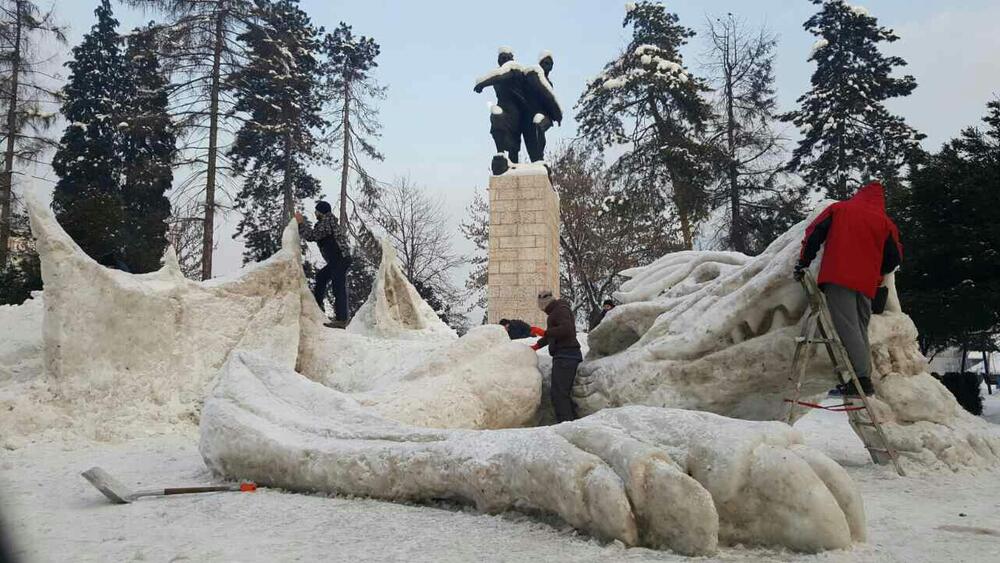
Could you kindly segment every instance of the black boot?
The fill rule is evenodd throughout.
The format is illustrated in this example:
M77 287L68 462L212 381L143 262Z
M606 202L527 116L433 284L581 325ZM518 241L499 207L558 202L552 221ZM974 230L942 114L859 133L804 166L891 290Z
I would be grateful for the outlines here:
M866 377L859 377L858 381L865 396L872 396L874 393L874 389L870 378ZM860 396L853 382L849 382L841 386L844 397L858 397Z
M498 154L493 157L491 164L491 170L494 176L498 176L507 172L510 166L510 161L504 154Z

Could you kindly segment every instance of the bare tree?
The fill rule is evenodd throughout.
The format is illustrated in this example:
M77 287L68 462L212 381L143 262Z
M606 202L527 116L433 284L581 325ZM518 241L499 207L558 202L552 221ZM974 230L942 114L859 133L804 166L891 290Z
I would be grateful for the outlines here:
M623 280L617 275L623 270L648 263L668 252L682 249L677 238L671 235L669 223L666 219L651 222L644 213L635 212L636 201L627 197L611 182L596 151L587 145L571 144L559 148L552 156L552 182L561 197L560 219L561 275L561 292L570 302L578 319L589 321L600 309L603 300L610 297Z
M54 144L44 133L55 121L57 100L54 87L48 86L56 77L46 73L43 69L50 61L40 56L36 50L40 42L49 38L65 44L64 30L55 24L52 10L44 12L32 0L2 0L0 4L0 92L0 106L5 116L0 134L0 142L4 147L3 169L0 173L0 269L7 266L13 214L13 179L16 163L37 163L41 153Z
M466 262L465 257L455 253L452 247L451 235L446 228L446 215L441 201L428 196L409 179L404 177L396 180L382 189L379 195L380 205L372 210L362 212L365 224L372 228L377 236L386 236L395 249L405 275L443 320L454 328L461 329L465 323L465 319L459 308L464 302L464 295L452 282L453 271Z
M714 195L714 207L728 206L726 247L745 253L761 248L760 231L771 231L762 223L776 218L774 212L793 210L801 194L781 181L783 140L773 127L776 105L773 66L776 38L765 28L753 29L742 19L729 12L726 16L708 20L707 27L709 45L707 66L711 72L716 94L713 144L717 147L721 158L722 179Z
M201 278L202 268L202 223L203 219L199 214L200 206L195 205L185 208L174 208L174 213L167 221L168 225L167 240L175 251L181 271L188 279L197 280Z

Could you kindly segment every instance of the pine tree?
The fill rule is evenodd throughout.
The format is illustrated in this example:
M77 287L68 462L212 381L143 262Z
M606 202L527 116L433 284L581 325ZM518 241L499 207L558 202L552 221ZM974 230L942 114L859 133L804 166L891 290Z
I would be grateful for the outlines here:
M330 141L339 145L341 160L340 206L340 222L348 225L348 189L350 176L352 171L357 175L366 204L370 207L378 196L378 187L363 165L362 156L380 161L385 157L374 147L374 140L379 137L378 109L373 104L385 97L385 88L378 85L371 73L377 66L376 58L381 49L373 39L363 36L354 36L351 26L341 22L338 28L324 37L323 48L327 58L323 69L327 79L326 88L338 115L337 124L332 133Z
M913 76L892 77L893 70L907 64L901 57L882 55L878 44L899 40L893 30L880 26L878 20L861 7L851 5L842 0L812 0L821 10L805 22L804 28L818 38L809 57L818 65L811 79L812 89L798 99L800 108L781 117L796 124L804 136L793 153L788 169L801 173L807 184L835 199L846 199L861 185L873 179L881 180L890 191L898 184L902 167L923 136L885 108L884 101L908 95L917 87Z
M782 174L784 163L781 158L784 149L780 135L774 129L776 102L773 67L776 39L765 29L750 31L745 21L731 14L708 22L709 52L708 66L713 72L716 112L712 124L714 139L721 161L721 180L713 198L713 207L728 207L726 230L721 233L725 238L727 248L745 253L759 253L778 235L803 217L801 210L805 190L790 187Z
M129 85L131 90L123 120L119 125L122 136L121 153L123 165L121 195L125 218L123 229L123 260L135 271L143 272L157 270L167 244L165 233L171 204L165 195L171 188L173 178L172 165L176 152L176 137L173 124L168 113L168 82L161 69L157 51L157 30L153 28L136 29L127 37L126 61L130 71Z
M1000 99L989 103L984 128L968 128L957 138L945 144L938 154L922 155L912 175L909 189L901 189L890 211L898 223L906 248L903 265L898 274L898 287L903 308L913 319L917 327L922 350L929 354L949 346L956 346L964 350L983 350L983 343L1000 333L1000 224L995 219L995 211L1000 205Z
M247 65L232 76L229 84L236 97L235 110L247 114L248 118L239 130L229 153L235 172L245 178L235 203L243 215L235 235L245 237L244 262L263 260L280 249L282 231L292 216L296 200L315 197L319 192L319 182L308 170L308 165L321 161L320 135L327 122L321 117L324 99L320 88L319 33L295 0L279 0L272 2L259 2L258 18L238 39L245 44L249 56Z
M121 131L118 125L126 119L127 108L122 102L127 94L129 73L117 31L118 22L114 19L109 0L103 0L95 11L97 22L73 50L73 59L66 64L72 72L63 92L62 112L68 124L52 161L52 166L59 178L55 188L53 203L57 218L68 234L94 259L104 260L111 256L121 261L125 245L123 227L126 214L121 197Z
M611 173L620 180L633 206L650 216L669 210L670 217L676 217L684 246L692 249L696 227L708 211L708 185L711 180L711 149L702 138L712 111L702 95L708 88L704 82L684 68L680 48L694 35L693 31L679 24L678 16L665 10L664 6L647 0L628 5L623 27L632 26L632 37L624 53L606 64L602 73L590 82L577 105L579 112L577 117L582 135L602 150L608 145L628 145L628 149L612 166Z
M73 60L67 63L72 73L63 91L62 112L68 124L53 159L52 166L59 178L54 192L53 207L62 226L91 257L108 264L124 265L136 273L156 270L166 244L166 218L169 214L169 203L164 195L173 180L170 168L175 142L169 118L166 114L165 84L154 53L150 49L150 30L141 30L132 36L127 54L108 0L102 0L95 12L98 21L73 50Z
M228 170L221 137L235 133L236 114L233 110L233 101L227 98L223 91L231 76L246 63L241 42L236 39L254 19L256 0L123 0L130 5L161 10L166 19L159 24L165 35L162 54L164 65L174 78L171 90L171 114L184 135L183 162L194 169L194 173L182 182L178 198L201 197L204 202L201 253L202 279L212 278L215 219ZM188 208L186 200L180 207Z
M0 5L0 48L4 52L0 59L0 113L3 117L0 139L4 153L2 169L0 173L0 272L4 272L8 264L10 239L14 225L17 221L14 188L15 167L20 164L38 163L39 156L53 144L45 133L54 121L56 114L48 105L56 103L44 67L45 61L35 56L36 48L40 43L51 39L61 44L65 42L64 30L55 24L52 10L44 12L32 0L1 0Z

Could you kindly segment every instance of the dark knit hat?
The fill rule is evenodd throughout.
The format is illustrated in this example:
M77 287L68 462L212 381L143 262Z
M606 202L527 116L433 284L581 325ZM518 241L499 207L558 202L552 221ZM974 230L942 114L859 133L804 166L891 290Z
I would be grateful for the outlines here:
M323 214L327 214L331 213L332 209L329 203L324 201L318 201L315 206L315 210Z

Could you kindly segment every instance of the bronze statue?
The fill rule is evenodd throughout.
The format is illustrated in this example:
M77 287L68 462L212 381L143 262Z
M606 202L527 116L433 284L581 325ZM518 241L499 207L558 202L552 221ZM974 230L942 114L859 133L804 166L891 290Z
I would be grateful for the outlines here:
M562 117L561 109L555 97L549 76L553 66L553 59L550 53L543 53L537 66L529 66L518 64L509 50L501 49L498 58L498 68L478 81L474 89L479 94L486 87L493 87L497 97L497 103L491 111L491 135L495 142L498 154L494 156L491 167L494 175L500 175L507 171L510 163L518 163L522 136L531 163L544 160L545 132L555 123L561 123Z

